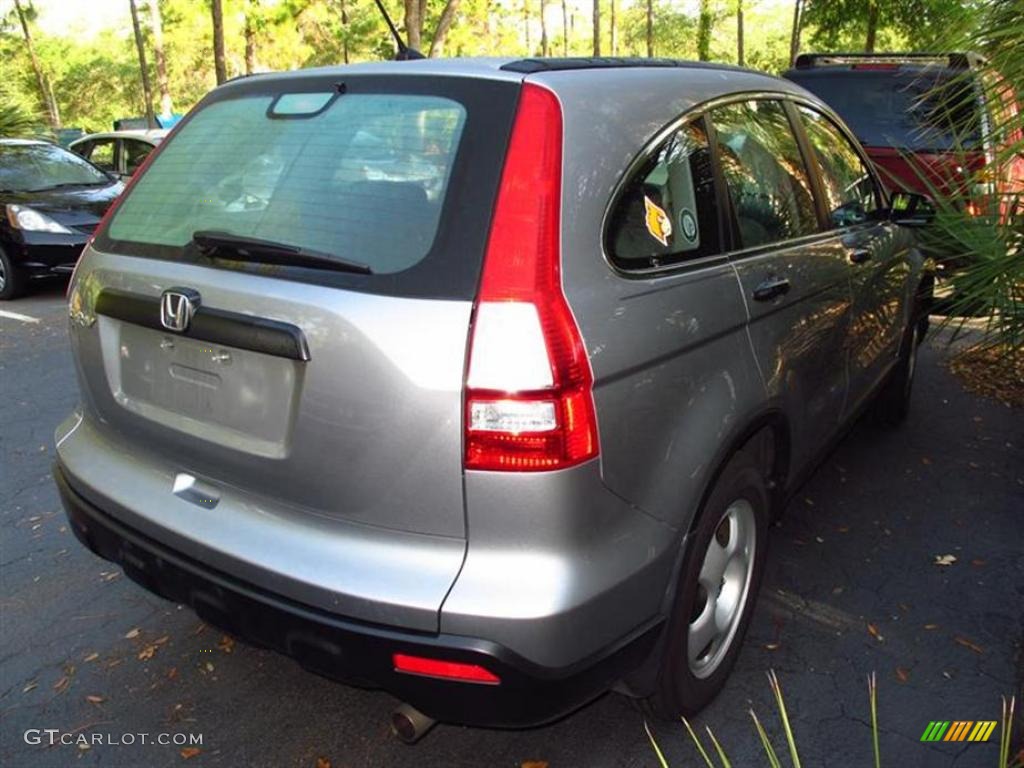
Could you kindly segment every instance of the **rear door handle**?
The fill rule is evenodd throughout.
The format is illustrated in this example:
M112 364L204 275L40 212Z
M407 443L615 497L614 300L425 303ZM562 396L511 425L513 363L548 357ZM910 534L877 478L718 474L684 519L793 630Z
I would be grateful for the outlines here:
M756 287L753 291L753 299L759 301L767 301L787 293L791 288L788 278L770 277Z
M868 249L856 249L850 253L849 260L850 258L851 263L858 264L864 263L872 259L872 252Z

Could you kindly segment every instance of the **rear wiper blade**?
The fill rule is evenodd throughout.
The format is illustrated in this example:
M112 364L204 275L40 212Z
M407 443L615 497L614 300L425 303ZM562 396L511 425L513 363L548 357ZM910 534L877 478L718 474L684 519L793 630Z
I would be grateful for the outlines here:
M238 260L269 264L287 265L362 274L373 274L371 267L363 263L274 241L211 230L201 230L193 233L192 241L205 255L210 255L217 251L225 252L242 257Z

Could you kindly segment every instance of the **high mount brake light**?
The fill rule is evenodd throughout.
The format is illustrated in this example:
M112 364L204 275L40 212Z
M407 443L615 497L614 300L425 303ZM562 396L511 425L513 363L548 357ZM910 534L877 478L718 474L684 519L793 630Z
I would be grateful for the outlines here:
M558 100L550 91L532 84L523 85L498 194L476 305L465 397L465 466L469 469L509 471L542 471L570 467L597 456L599 451L596 417L592 393L593 377L581 335L561 287L561 209L562 115Z

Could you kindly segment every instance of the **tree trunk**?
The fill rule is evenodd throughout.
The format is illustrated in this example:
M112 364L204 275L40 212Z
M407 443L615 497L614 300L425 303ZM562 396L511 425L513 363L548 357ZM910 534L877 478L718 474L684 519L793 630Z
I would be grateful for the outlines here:
M157 82L160 93L161 114L170 115L173 111L172 99L170 94L165 55L162 36L162 20L158 0L150 0L149 4L152 39L157 75Z
M540 0L541 41L541 52L542 56L546 57L550 55L548 34L545 14L546 8L546 0Z
M868 5L867 31L865 47L865 52L871 53L875 50L877 31L879 20L879 9L877 0L869 0Z
M647 56L651 59L654 55L654 46L653 27L654 13L653 0L646 0L646 36Z
M440 17L433 36L429 52L430 57L439 56L442 51L446 36L452 25L461 0L447 0L446 4Z
M145 52L145 48L135 0L129 0L134 36L137 49L145 104L147 124L150 129L157 127L153 109L153 101Z
M795 0L794 5L794 11L790 51L790 66L794 65L797 57L799 55L801 31L802 19L802 0Z
M349 64L349 42L348 37L349 33L348 26L348 21L347 4L346 0L340 0L340 9L342 29L342 47L343 63Z
M737 14L736 18L737 24L737 61L739 66L745 66L744 35L744 31L743 0L737 0Z
M250 76L255 70L255 31L250 16L246 13L244 23L245 61L245 73Z
M60 127L60 120L58 108L50 90L35 51L30 30L20 0L14 0L14 6L22 28L27 49L36 79L41 101L47 112L49 125L54 131Z
M567 0L562 0L561 4L563 27L563 56L568 56L569 50L569 19L568 4Z
M610 55L615 56L617 55L617 35L616 12L616 0L610 0L610 15L609 19L610 35Z
M699 14L697 36L698 60L707 62L710 58L710 45L713 21L710 0L700 0L699 7Z
M600 0L593 0L593 55L596 57L601 56L600 18Z
M420 13L420 5L419 0L404 0L405 13L406 45L411 48L419 50L421 44L422 28L422 17Z
M216 81L218 85L227 80L224 37L222 4L221 0L211 0L214 58Z

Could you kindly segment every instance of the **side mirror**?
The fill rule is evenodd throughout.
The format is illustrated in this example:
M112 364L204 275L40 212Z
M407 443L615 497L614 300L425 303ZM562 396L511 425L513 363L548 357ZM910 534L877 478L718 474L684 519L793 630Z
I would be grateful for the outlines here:
M936 212L934 206L928 198L920 194L902 191L893 194L889 211L889 219L898 225L910 227L924 227L933 222Z

